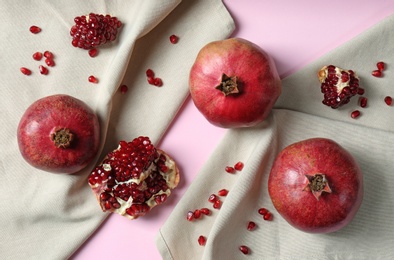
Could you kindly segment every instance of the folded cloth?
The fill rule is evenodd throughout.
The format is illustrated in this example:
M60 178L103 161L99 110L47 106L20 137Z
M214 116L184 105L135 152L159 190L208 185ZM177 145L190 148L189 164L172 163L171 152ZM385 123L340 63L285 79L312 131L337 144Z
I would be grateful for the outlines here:
M0 228L2 238L0 242L0 259L66 259L86 240L108 215L102 212L88 185L87 178L94 165L109 151L115 148L120 139L129 140L140 135L149 136L154 144L158 142L188 94L187 74L199 49L208 42L228 37L234 28L233 21L220 0L187 1L173 0L158 1L150 0L120 1L51 1L39 0L19 2L4 0L0 4L2 12L0 21L3 26L0 36L1 59L2 100L0 104L2 130L0 132L0 171L1 175L0 188L2 192L0 203ZM100 154L91 165L77 174L71 175L53 174L35 169L24 161L18 149L16 131L19 120L27 107L37 99L54 94L67 94L82 100L98 113L102 130ZM86 51L72 46L70 32L74 17L92 12L116 16L123 24L115 42L99 48L99 56L91 58ZM55 67L49 67L49 75L40 75L38 65L45 65L44 60L37 61L32 58L33 52L50 50L54 55ZM157 87L148 84L145 73L150 67L163 82L163 86ZM28 31L31 25L39 26L42 30L38 35ZM172 34L179 35L179 42L173 45L168 38ZM33 70L29 77L19 71L22 66ZM126 84L130 90L122 95L119 90L120 84ZM87 82L90 75L97 76L98 84Z
M394 16L390 16L349 41L328 53L294 74L283 79L283 92L269 118L264 122L253 128L228 130L218 145L158 233L156 243L163 259L242 259L242 254L238 248L241 244L250 247L250 259L394 259L394 237L392 219L394 212L394 182L393 167L394 147L391 142L394 138L394 110L382 101L386 95L394 96L393 82L394 78L393 70L387 69L382 78L376 78L370 75L379 60L387 61L389 67L394 59ZM311 234L300 231L290 226L277 212L272 204L268 194L267 181L273 161L278 152L289 144L313 137L322 137L329 138L339 143L353 155L359 163L364 177L364 198L360 209L351 223L339 231L328 234ZM360 77L361 87L365 88L365 95L368 99L368 108L362 109L357 105L358 98L354 97L346 106L335 110L323 105L317 73L322 66L331 64L356 71ZM224 188L229 190L228 196L220 198L223 203L220 210L214 209L207 200L210 195ZM212 214L190 222L186 218L187 211L208 207ZM243 161L244 169L233 174L225 173L225 167L233 165L239 161ZM272 221L264 221L257 209L266 207L273 215ZM356 119L350 117L351 110L361 109L362 115ZM248 231L246 227L249 221L253 221L258 225L254 231ZM206 237L206 245L201 247L197 241L200 235Z

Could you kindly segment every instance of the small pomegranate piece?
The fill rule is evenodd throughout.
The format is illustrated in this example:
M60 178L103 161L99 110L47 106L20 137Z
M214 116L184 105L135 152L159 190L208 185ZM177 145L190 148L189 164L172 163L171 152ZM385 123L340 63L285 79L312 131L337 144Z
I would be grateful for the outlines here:
M384 98L384 102L389 106L393 105L392 104L392 97L391 96L387 96Z
M245 245L241 245L239 248L239 249L243 254L248 255L250 253L250 249L246 246Z
M213 202L213 208L218 209L220 209L222 203L221 202L218 198L217 200Z
M186 217L188 221L193 221L194 219L194 212L192 211L188 211L187 213L187 217Z
M154 146L148 137L140 136L129 142L121 141L116 149L108 153L103 160L92 172L88 178L88 182L92 189L103 211L115 212L132 220L145 215L154 207L163 202L162 197L166 199L171 194L171 190L175 188L179 182L179 171L175 162L168 154ZM187 213L187 220L192 220L193 211ZM167 167L165 172L162 171L164 165Z
M199 209L196 209L194 212L194 217L195 219L199 219L200 218L202 213L201 212Z
M226 172L231 173L235 173L235 171L234 167L228 166L226 166L225 169Z
M351 112L351 118L355 119L359 117L361 114L362 113L358 110L355 110Z
M51 67L55 66L55 63L53 59L47 58L46 57L45 62L49 67Z
M94 76L92 75L88 77L88 81L92 83L96 84L100 81L97 80L99 79Z
M96 57L97 56L99 51L98 50L97 48L93 48L89 50L88 53L90 57Z
M179 38L175 35L171 35L169 38L171 43L174 44L176 44L178 42Z
M382 77L383 74L381 70L374 70L374 72L373 70L371 74L375 77Z
M260 208L258 211L259 214L264 216L266 214L269 212L266 208Z
M365 97L360 97L359 101L359 105L363 108L365 108L367 105L367 101L369 100Z
M50 72L49 71L45 66L39 65L39 70L41 74L46 75Z
M98 118L90 108L84 103L77 99L67 95L53 95L38 100L29 106L20 120L17 133L19 149L23 157L28 163L37 168L43 170L56 173L74 173L82 169L92 161L96 155L98 151L100 139L100 131Z
M205 246L206 242L206 238L205 237L201 235L200 237L199 235L198 242L200 246Z
M159 87L163 85L161 78L155 78L154 81L154 85Z
M378 69L378 70L382 72L385 68L385 63L381 61L376 64Z
M42 59L43 55L41 52L35 52L32 56L34 60L40 61Z
M210 209L206 208L201 208L200 210L202 214L206 215L210 215L211 212Z
M128 90L128 86L123 84L123 85L120 86L120 92L123 94L127 92Z
M54 57L53 53L49 51L45 51L43 55L45 55L43 56L49 59L54 59Z
M273 204L280 215L292 226L302 231L312 233L327 233L336 231L349 224L356 214L361 204L363 197L363 176L358 164L350 153L334 141L324 138L311 138L291 144L279 152L272 166L268 180L268 191Z
M352 97L359 93L359 79L357 75L354 71L342 69L333 65L325 66L318 72L318 77L321 84L321 91L324 95L323 104L329 106L334 109L338 108L348 103Z
M32 71L31 73L31 70L25 67L21 67L20 70L24 75L31 75Z
M147 80L149 84L154 85L155 81L155 78L153 77L148 77Z
M241 162L237 162L234 166L234 169L238 171L242 171L242 170L244 166L245 165Z
M218 200L218 199L217 195L213 194L211 194L208 199L209 202L213 203Z
M267 212L267 213L263 215L263 219L267 221L272 220L272 213L271 212Z
M153 78L154 77L154 73L152 69L147 69L146 72L146 76L149 78Z
M41 28L37 26L34 25L29 28L29 29L31 33L36 34L40 32L41 32Z
M251 231L255 229L256 227L256 223L252 221L249 221L247 225L247 230Z
M218 195L221 196L227 196L227 195L229 191L226 189L222 189L218 191Z
M90 49L113 41L116 39L118 31L122 24L117 18L107 15L91 13L88 15L84 15L75 17L74 20L75 24L71 27L70 32L71 37L72 35L72 45L79 48L86 49Z

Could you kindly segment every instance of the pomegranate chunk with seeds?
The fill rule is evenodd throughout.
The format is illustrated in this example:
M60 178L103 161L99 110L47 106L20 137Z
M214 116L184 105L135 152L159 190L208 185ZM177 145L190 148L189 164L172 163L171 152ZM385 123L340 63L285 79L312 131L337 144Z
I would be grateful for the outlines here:
M363 89L359 87L359 78L355 72L351 70L342 69L333 65L325 66L318 72L318 77L321 84L321 91L324 95L323 104L330 107L334 109L338 108L348 103L352 97L358 94L363 93Z
M120 141L118 148L107 154L103 161L93 170L88 179L88 182L94 193L103 211L107 211L117 213L130 219L135 219L146 214L155 206L165 202L173 189L178 185L180 177L178 168L174 160L168 154L161 150L154 147L149 138L141 136L129 142ZM194 211L190 214L188 213L187 219L191 221L194 216ZM162 171L163 166L166 166L166 172Z

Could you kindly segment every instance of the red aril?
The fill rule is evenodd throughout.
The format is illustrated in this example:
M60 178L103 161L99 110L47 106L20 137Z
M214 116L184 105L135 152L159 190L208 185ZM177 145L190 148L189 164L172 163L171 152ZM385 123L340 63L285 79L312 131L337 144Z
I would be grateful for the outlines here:
M256 223L252 221L249 221L247 225L247 230L251 231L255 229L256 227Z
M382 77L383 74L381 70L374 70L374 72L373 70L371 74L376 77Z
M250 253L250 249L246 246L245 245L241 245L239 248L239 249L243 254L248 255Z
M40 32L41 32L41 28L37 26L33 25L29 28L29 29L31 33L36 34Z
M55 65L55 64L54 60L50 58L46 58L45 61L46 64L50 67L56 66Z
M222 189L218 191L218 195L221 196L227 196L228 192L228 190L226 189Z
M21 67L20 70L24 75L31 75L32 71L31 73L31 70L25 67Z
M363 177L359 166L351 154L341 146L332 140L324 138L312 138L289 145L280 152L273 163L268 182L268 190L273 204L278 212L289 224L302 231L313 233L325 233L337 231L347 225L353 219L361 204L363 197Z
M226 172L231 173L235 173L235 171L234 167L228 166L226 166L225 169Z
M199 235L198 242L200 246L204 246L206 243L206 238L205 237L201 235L200 237Z
M43 54L40 52L35 52L32 56L34 60L40 61L42 58Z
M353 110L355 111L352 111L350 115L351 115L351 118L355 119L359 117L361 114L362 113L358 110Z
M97 48L93 48L89 50L88 53L90 57L96 57L98 54L98 49Z
M127 92L128 90L128 86L123 84L123 85L120 86L120 92L123 94Z
M92 83L97 84L98 82L98 78L94 77L96 76L91 75L88 77L88 81Z
M50 72L49 71L45 66L39 65L39 70L41 74L46 75Z
M368 99L365 97L360 97L359 101L359 105L363 108L365 108L367 105Z
M179 38L175 35L171 35L169 38L171 43L174 44L176 44L178 42Z
M386 96L384 99L385 103L389 106L393 105L392 104L392 97L390 96Z
M379 71L383 71L385 68L385 63L381 61L380 62L376 62L378 63L376 64Z
M234 166L234 169L238 171L242 171L242 170L244 166L245 165L241 162L237 162Z

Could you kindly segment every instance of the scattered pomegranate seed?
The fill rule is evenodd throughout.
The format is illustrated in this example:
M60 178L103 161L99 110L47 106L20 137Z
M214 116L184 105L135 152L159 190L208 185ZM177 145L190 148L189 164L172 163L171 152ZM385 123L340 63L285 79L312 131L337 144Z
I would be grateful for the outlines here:
M242 170L244 166L245 165L241 162L237 162L234 166L234 169L238 171L242 171Z
M161 78L155 78L154 81L154 85L159 87L163 85Z
M390 96L386 96L384 99L385 103L389 106L393 105L392 104L392 97Z
M269 212L266 208L260 208L258 211L259 214L264 216L266 214Z
M128 89L127 85L123 85L125 84L121 85L120 90L121 93L123 94L127 92L128 90Z
M53 59L54 57L53 53L49 51L45 51L44 53L44 57L48 58L49 59Z
M199 235L198 242L200 246L204 246L206 243L206 238L205 237L201 235L200 237Z
M221 201L219 199L217 200L213 203L213 208L218 209L220 209L221 205Z
M176 44L178 42L179 38L175 35L171 35L169 38L171 43L174 44Z
M359 87L357 90L357 94L360 95L364 95L365 91L364 89Z
M201 208L200 210L202 214L206 215L210 215L211 212L210 209L206 208Z
M367 98L365 97L360 97L359 100L359 105L363 108L365 108L367 105Z
M46 58L45 61L46 64L51 67L55 66L55 64L54 60L50 58Z
M29 29L31 33L36 34L40 32L41 32L41 28L37 26L34 25L29 28Z
M90 57L96 57L98 54L98 49L94 48L93 48L89 50L88 53Z
M248 247L244 245L241 245L239 248L239 249L242 253L246 255L250 253L250 251Z
M40 73L44 75L47 75L49 71L47 68L41 65L40 64L39 69Z
M209 202L213 203L218 200L218 198L215 194L211 194L208 199Z
M251 231L255 229L256 227L256 223L252 221L249 221L247 226L247 230Z
M382 71L378 70L374 70L373 72L372 70L372 75L376 77L381 77L382 75Z
M234 167L228 166L226 168L225 166L225 171L229 173L234 173L235 171Z
M227 195L229 191L226 189L222 189L218 191L218 195L221 196L227 196Z
M31 75L32 71L31 73L31 70L25 67L21 67L20 70L24 75Z
M265 214L264 213L263 219L268 221L271 220L272 220L272 213L268 212Z
M194 218L197 219L201 217L201 211L198 209L196 209L193 214L194 214Z
M379 71L383 71L385 68L385 63L381 61L376 64Z
M361 112L359 110L355 110L351 112L351 117L354 119L358 118L361 114Z
M88 77L88 81L92 83L98 83L98 79L94 76L92 75Z
M146 72L146 76L149 78L153 78L154 77L154 73L152 69L147 69Z
M194 219L194 212L192 211L188 211L187 214L187 220L189 221L193 221Z
M42 55L43 56L41 52L35 52L33 55L33 59L38 61L42 59Z
M155 79L154 77L148 77L147 80L149 84L154 85Z

